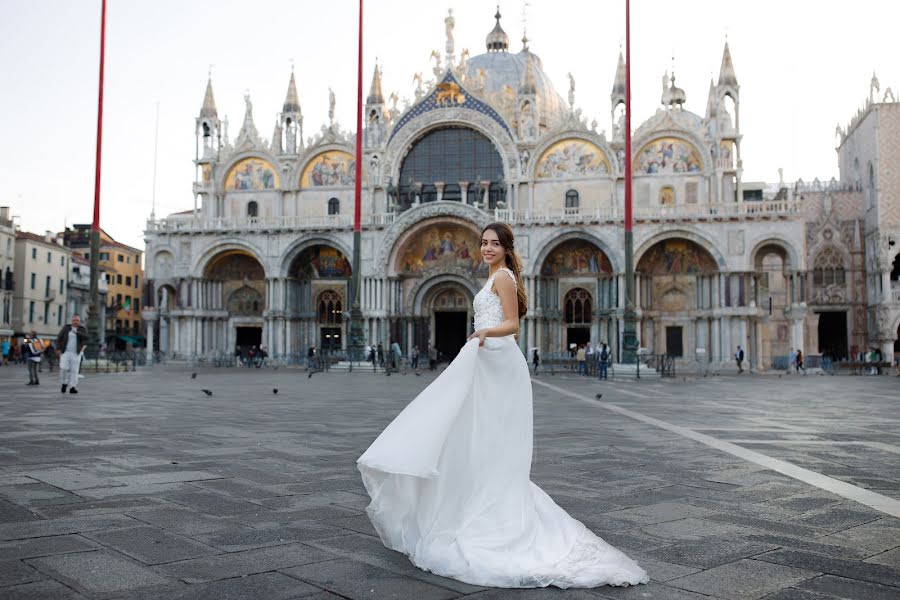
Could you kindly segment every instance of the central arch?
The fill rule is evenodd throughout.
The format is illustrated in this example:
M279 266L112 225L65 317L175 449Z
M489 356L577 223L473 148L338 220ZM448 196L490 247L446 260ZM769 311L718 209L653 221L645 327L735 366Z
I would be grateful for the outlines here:
M707 309L711 278L719 272L718 265L712 254L695 241L679 237L670 237L658 241L644 251L636 265L637 304L641 311L640 343L652 353L669 355L678 358L694 358L694 348L706 349L712 336L705 326L696 319L696 311ZM740 292L743 299L745 291L742 283Z
M412 143L400 166L398 193L398 200L402 211L418 203L455 199L471 205L480 202L486 189L490 208L505 200L504 161L499 151L488 137L475 129L459 125L445 125L428 130Z

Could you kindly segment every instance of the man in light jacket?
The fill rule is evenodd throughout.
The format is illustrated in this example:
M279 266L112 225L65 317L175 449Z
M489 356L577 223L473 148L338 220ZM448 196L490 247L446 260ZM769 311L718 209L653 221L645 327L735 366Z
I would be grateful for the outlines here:
M81 353L86 347L88 340L88 334L86 328L81 325L80 316L76 314L72 316L71 324L64 325L57 338L57 353L61 355L60 362L61 392L65 393L68 387L69 393L77 394L78 374L80 366Z

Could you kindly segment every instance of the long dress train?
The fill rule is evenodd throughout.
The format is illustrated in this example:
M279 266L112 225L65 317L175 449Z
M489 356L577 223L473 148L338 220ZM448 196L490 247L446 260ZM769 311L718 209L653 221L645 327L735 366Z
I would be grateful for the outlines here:
M650 579L644 570L625 554L608 544L567 513L530 480L533 435L531 383L527 363L512 336L487 339L480 348L477 338L466 343L454 361L396 417L358 460L358 467L371 501L366 511L386 547L406 554L417 567L471 584L515 588L555 586L562 588L645 583ZM491 277L474 299L475 330L496 325L503 321L502 308Z

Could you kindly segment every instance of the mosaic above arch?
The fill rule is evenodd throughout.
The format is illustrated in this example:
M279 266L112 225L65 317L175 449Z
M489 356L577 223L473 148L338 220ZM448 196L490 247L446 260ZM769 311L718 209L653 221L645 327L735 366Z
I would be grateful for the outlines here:
M325 187L348 186L355 184L355 171L356 165L354 156L347 152L339 150L329 150L319 154L306 165L300 179L300 187Z
M461 268L474 272L478 271L482 266L478 233L461 225L451 223L449 224L436 224L424 227L412 235L398 254L397 271L404 274L415 275L434 268L448 267Z
M667 174L701 172L703 165L702 156L697 148L691 144L681 139L673 137L656 138L643 146L634 159L633 167L636 173L651 174L662 173Z
M611 274L613 270L609 259L601 249L589 241L577 239L571 239L557 246L546 258L541 267L541 275L551 277L605 274Z
M352 276L352 268L349 260L341 251L331 246L323 245L316 245L307 248L294 259L290 272L292 276L309 279L330 278L348 278Z
M645 253L639 261L636 270L645 275L657 276L664 275L695 274L717 272L717 264L707 251L693 241L682 239L669 239L658 242Z
M265 279L265 273L263 267L257 259L250 255L238 250L239 251L227 251L220 254L208 263L204 271L206 278L214 280L245 280L256 281Z
M279 186L279 178L276 169L269 162L259 158L252 157L241 160L232 167L226 178L225 189L242 191L249 190L259 190L274 189Z
M586 140L578 139L564 139L553 144L543 152L538 162L536 170L536 178L559 178L578 177L609 174L611 170L611 163L605 152L595 144Z

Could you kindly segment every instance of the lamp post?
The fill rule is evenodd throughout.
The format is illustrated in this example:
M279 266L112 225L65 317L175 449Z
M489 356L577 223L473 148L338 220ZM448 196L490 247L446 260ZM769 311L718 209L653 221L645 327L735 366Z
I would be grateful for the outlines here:
M625 200L624 232L625 252L625 300L622 359L623 363L628 364L632 362L637 363L639 359L637 351L639 346L636 329L635 297L635 279L634 266L632 194L633 190L631 108L630 79L630 0L625 0L626 11L625 40Z
M98 106L95 173L95 185L93 215L90 238L90 298L87 323L89 342L89 352L96 356L100 344L99 335L100 326L99 319L99 262L100 240L100 193L101 171L102 125L104 82L105 37L106 11L106 0L102 0L101 17Z
M363 56L363 0L359 0L358 49L358 65L357 76L358 84L356 122L356 146L353 251L352 271L350 297L351 297L349 342L348 347L350 361L360 361L364 340L364 336L360 301L361 281L361 192L363 158L362 153L362 132Z

